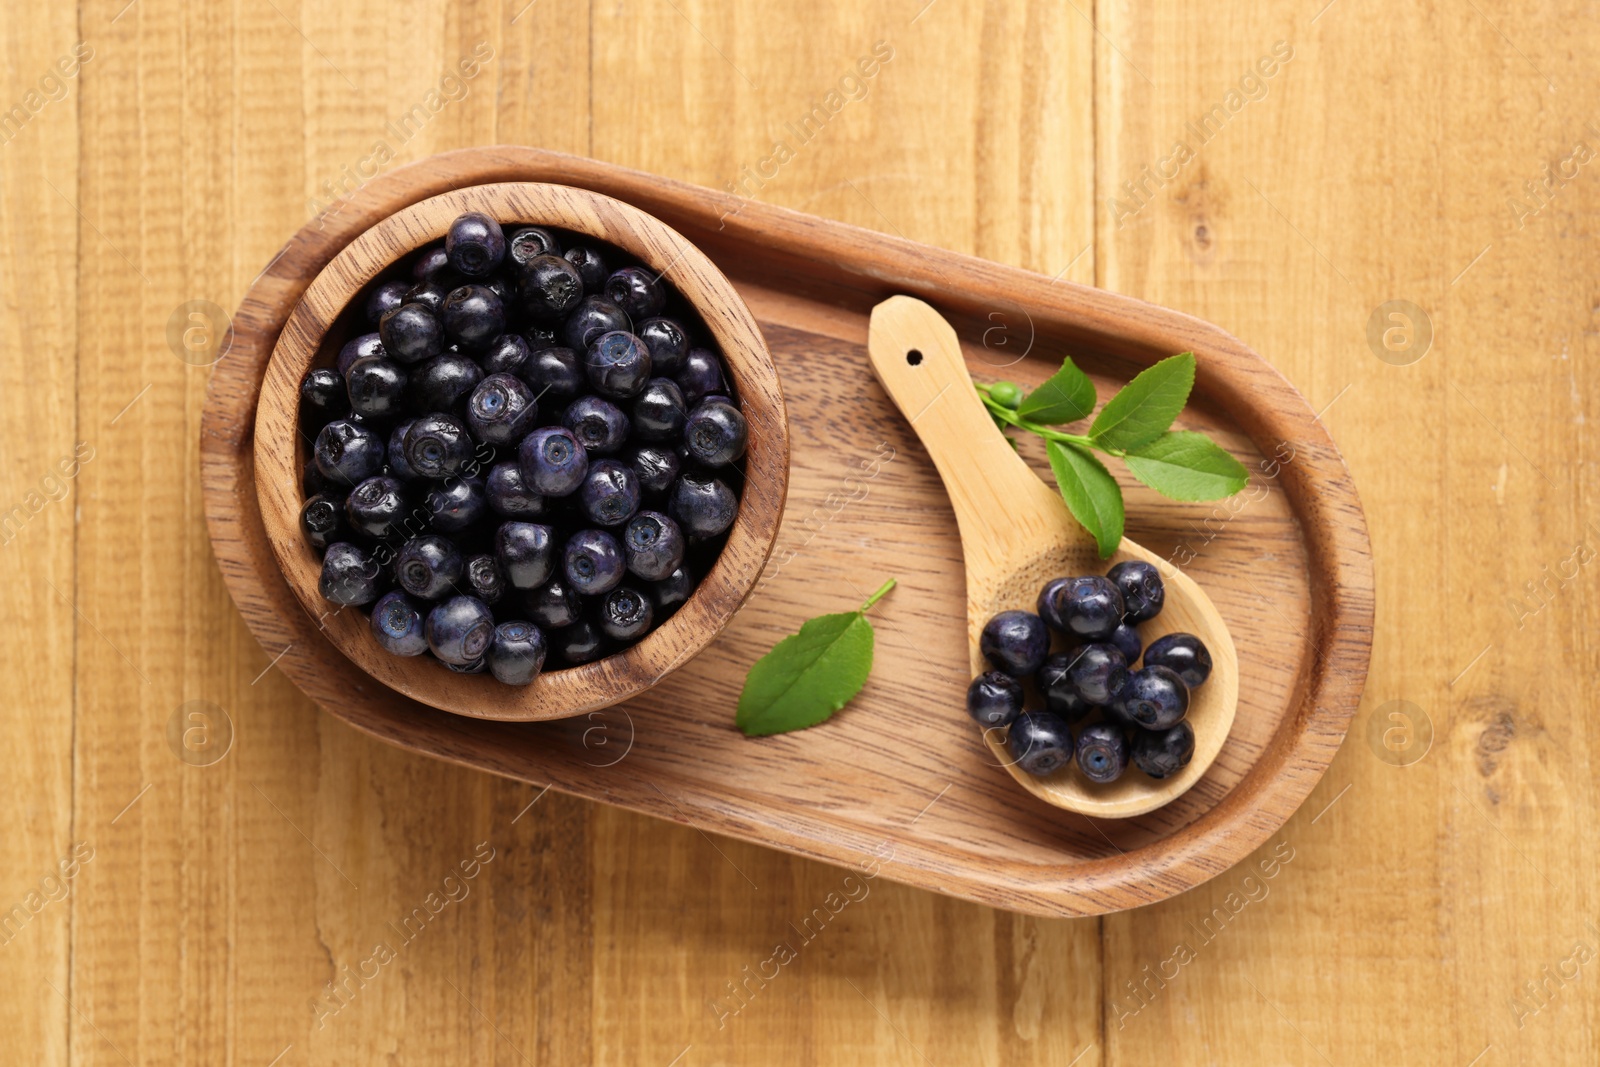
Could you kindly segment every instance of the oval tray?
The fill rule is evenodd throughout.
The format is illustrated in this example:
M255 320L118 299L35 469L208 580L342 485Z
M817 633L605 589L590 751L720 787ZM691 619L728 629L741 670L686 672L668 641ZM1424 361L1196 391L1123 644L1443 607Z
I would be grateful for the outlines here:
M209 385L200 443L205 510L218 565L245 621L279 669L330 713L389 743L480 769L845 866L873 863L885 877L938 892L1039 915L1095 915L1165 899L1217 875L1261 845L1308 796L1338 748L1359 700L1370 652L1374 584L1364 516L1340 455L1308 404L1272 367L1224 331L1194 318L1113 294L586 159L521 147L461 149L378 177L297 233L247 291ZM554 723L511 724L452 717L387 690L338 653L294 598L275 565L255 499L251 436L260 381L279 332L312 276L376 219L453 187L505 181L556 182L601 191L657 216L699 246L734 282L760 323L784 381L792 427L792 468L785 520L760 586L715 644L642 697L608 711ZM1133 820L1094 820L1043 805L999 769L962 707L967 675L964 578L953 516L932 464L874 379L864 351L870 308L898 291L929 301L954 324L978 379L1041 382L1068 353L1096 379L1102 398L1149 363L1178 351L1195 351L1200 373L1181 426L1208 431L1252 470L1251 485L1229 502L1199 505L1168 502L1123 477L1131 537L1183 567L1211 595L1241 651L1240 703L1230 738L1209 772L1174 804ZM863 693L824 727L752 742L733 728L733 710L748 664L811 615L850 609L889 576L901 584L875 611L877 664Z

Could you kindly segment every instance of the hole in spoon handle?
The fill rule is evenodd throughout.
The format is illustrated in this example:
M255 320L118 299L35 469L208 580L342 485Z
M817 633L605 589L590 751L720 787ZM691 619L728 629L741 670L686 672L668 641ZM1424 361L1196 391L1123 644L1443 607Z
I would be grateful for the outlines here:
M972 383L954 329L931 305L902 294L875 306L870 321L868 348L876 375L933 459L950 497L966 542L999 538L1008 540L1018 510L1036 506L1043 483L1019 456L994 423Z

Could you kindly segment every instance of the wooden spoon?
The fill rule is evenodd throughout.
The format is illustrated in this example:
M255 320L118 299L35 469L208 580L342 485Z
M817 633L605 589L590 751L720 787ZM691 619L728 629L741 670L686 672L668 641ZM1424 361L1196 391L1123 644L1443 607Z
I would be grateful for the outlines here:
M1015 767L1000 730L984 731L993 754L1029 792L1053 805L1089 815L1120 818L1146 813L1181 795L1203 775L1226 740L1236 711L1238 687L1237 656L1228 630L1206 594L1177 568L1125 537L1111 559L1100 560L1093 538L1075 521L1057 491L1041 479L1003 438L973 387L955 331L930 305L902 294L878 304L871 314L868 346L873 367L883 387L910 423L932 458L949 495L958 524L966 565L970 662L974 676L988 668L978 648L982 628L995 613L1009 609L1034 611L1041 586L1054 577L1103 574L1118 561L1137 559L1156 565L1164 580L1166 597L1161 615L1138 626L1145 645L1164 634L1181 631L1199 636L1214 658L1211 677L1192 692L1188 719L1196 734L1192 761L1179 774L1163 780L1151 779L1132 765L1118 781L1101 786L1085 779L1074 763L1046 777L1035 777Z

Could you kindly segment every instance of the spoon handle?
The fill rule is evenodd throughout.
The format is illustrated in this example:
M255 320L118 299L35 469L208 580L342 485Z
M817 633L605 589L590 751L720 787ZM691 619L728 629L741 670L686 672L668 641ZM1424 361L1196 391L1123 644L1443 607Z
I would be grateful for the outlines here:
M1000 563L1037 533L1042 519L1047 529L1073 525L1061 500L1020 457L995 424L972 385L954 329L933 307L910 296L897 295L877 305L871 312L868 345L871 362L878 379L930 454L945 486L957 519L969 570L977 563Z

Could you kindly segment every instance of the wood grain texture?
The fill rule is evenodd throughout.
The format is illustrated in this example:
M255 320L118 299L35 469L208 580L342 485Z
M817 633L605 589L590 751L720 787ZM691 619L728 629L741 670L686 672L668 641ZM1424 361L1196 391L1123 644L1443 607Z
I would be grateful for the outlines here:
M1540 200L1528 192L1590 135L1599 31L1585 6L1248 0L1224 5L876 0L826 6L712 2L315 4L100 1L15 7L0 25L7 109L80 37L96 56L1 149L0 478L19 502L77 427L97 455L17 540L6 608L31 613L30 631L0 643L9 701L3 899L20 900L75 838L97 846L72 891L0 951L8 1059L48 1064L671 1063L1341 1064L1374 1062L1483 1067L1593 1062L1600 1000L1589 963L1575 982L1548 977L1594 936L1594 567L1586 565L1597 486L1584 416L1595 413L1594 164ZM269 664L219 581L201 514L195 445L207 371L174 360L164 330L178 303L201 297L229 310L330 185L358 183L436 150L515 142L591 156L720 190L882 39L896 57L754 194L756 199L1142 297L1215 321L1268 358L1323 413L1360 485L1373 536L1380 604L1367 697L1330 771L1293 821L1231 874L1163 904L1099 920L1036 920L878 880L721 1028L707 1005L842 881L838 868L552 792L537 789L401 752L325 716ZM502 849L471 890L319 1030L307 1003L486 837ZM811 583L840 579L815 563L824 545L855 547L910 517L857 506L822 524L835 483L798 478L790 496L817 513L785 571ZM1141 176L1280 39L1296 52L1166 185ZM227 708L238 743L211 767L179 764L163 738L172 711L197 698ZM1375 358L1365 328L1376 305L1399 298L1427 310L1433 346L1412 366ZM1198 507L1160 520L1171 542L1205 553L1243 533L1227 512ZM406 135L385 130L481 41L494 57ZM1129 180L1148 181L1151 201L1121 228L1108 200ZM1290 522L1277 482L1261 478L1248 509ZM866 457L884 438L865 435L804 444ZM1000 308L991 342L1027 340L1027 320ZM1173 979L1156 980L1181 940L1198 950ZM856 383L818 384L847 408ZM837 349L802 336L800 362ZM1428 718L1389 720L1401 699ZM1158 506L1130 489L1132 512Z
M1076 761L1043 778L1024 772L1008 748L1008 730L986 729L982 734L994 759L1023 789L1046 803L1093 818L1122 818L1151 813L1185 792L1207 772L1229 736L1238 704L1238 659L1231 633L1204 590L1172 563L1124 536L1109 558L1102 559L1093 536L1073 519L1055 485L1044 482L997 429L973 388L956 332L927 303L898 295L874 307L869 318L869 354L879 383L911 426L938 471L959 530L965 583L969 665L973 677L990 669L979 644L987 622L1003 610L1037 611L1039 589L1061 576L1099 574L1124 561L1139 560L1162 570L1166 598L1161 615L1141 628L1144 645L1165 633L1195 633L1212 653L1214 668L1205 685L1192 692L1185 720L1194 732L1193 753L1187 767L1159 782L1133 771L1110 785L1087 781Z
M288 321L259 336L236 329L230 354L271 349L254 418L252 467L260 512L273 558L318 634L373 678L412 699L456 714L506 721L537 721L577 716L639 695L706 647L750 595L765 568L781 519L789 469L788 426L780 382L757 324L731 284L705 256L667 226L620 201L568 186L530 183L502 183L443 193L399 210L357 235L307 284ZM532 223L593 237L649 266L687 303L726 368L749 428L748 445L737 472L741 479L739 508L722 550L683 605L644 638L624 651L578 667L547 669L527 688L509 688L488 675L453 674L431 657L400 658L386 653L373 640L368 612L342 610L321 597L321 556L307 544L299 519L306 500L302 479L314 437L300 425L300 384L312 368L333 366L340 349L358 329L351 321L363 292L405 257L444 237L454 219L471 210L506 223Z
M1101 3L1098 24L1131 62L1106 49L1099 78L1115 105L1098 111L1102 195L1170 155L1175 137L1192 142L1195 157L1121 227L1102 202L1099 282L1201 315L1249 339L1306 392L1342 445L1372 522L1380 611L1371 672L1360 712L1325 781L1255 863L1177 900L1105 923L1109 1061L1147 1063L1194 1039L1197 1018L1211 1055L1247 1048L1257 1062L1499 1065L1594 1061L1600 996L1597 986L1546 977L1574 955L1599 949L1591 880L1595 802L1593 704L1576 689L1593 664L1594 569L1570 560L1579 542L1593 549L1593 445L1584 421L1596 403L1594 286L1596 185L1590 169L1542 201L1527 189L1592 134L1594 18L1576 5L1385 6L1385 32L1372 34L1379 7L1345 0L1331 7L1255 1L1216 11ZM1395 350L1368 340L1374 313L1391 300L1411 301L1412 345ZM1220 103L1228 120L1203 143L1185 125ZM1254 66L1280 42L1294 53L1267 79ZM1227 92L1256 71L1251 102L1227 113ZM1165 965L1181 942L1194 949L1191 964Z
M6 309L0 319L0 554L10 578L0 585L0 608L10 619L29 619L30 639L4 641L0 657L10 698L0 705L0 726L7 740L9 771L0 775L0 805L7 814L0 832L0 1027L10 1045L40 1062L65 1063L70 1046L72 978L69 954L73 894L95 876L92 850L87 866L75 859L75 846L100 840L98 832L83 838L73 816L73 761L76 562L73 513L81 499L85 461L92 465L102 435L82 435L75 415L78 246L70 180L77 163L78 122L72 106L47 95L39 80L76 87L51 66L59 56L71 59L77 38L70 9L55 7L12 12L0 37L0 99L23 106L20 115L0 112L0 241L5 249L30 249L31 255L0 253L0 288Z

